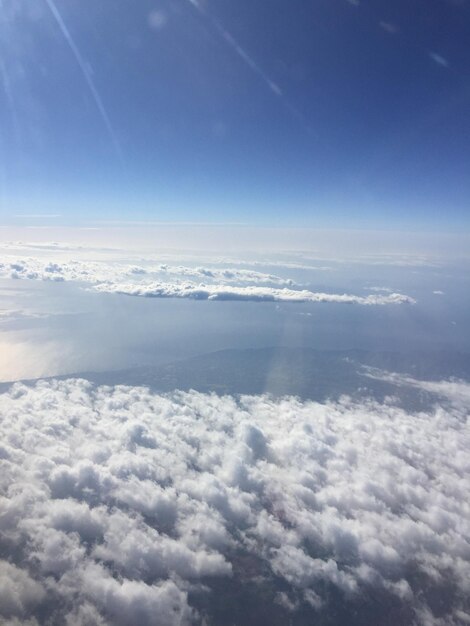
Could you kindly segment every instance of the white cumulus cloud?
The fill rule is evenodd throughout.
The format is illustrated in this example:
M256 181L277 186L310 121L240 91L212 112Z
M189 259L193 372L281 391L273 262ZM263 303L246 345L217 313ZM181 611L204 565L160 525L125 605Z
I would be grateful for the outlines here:
M470 618L470 507L470 436L468 418L468 384L427 383L406 379L403 384L424 385L439 397L445 393L448 402L425 413L409 413L391 403L345 399L325 405L289 397L275 400L268 396L221 397L193 392L158 395L143 387L96 387L82 380L73 380L40 382L31 387L17 383L0 397L0 623L105 625L217 623L217 602L243 612L246 588L264 610L268 605L288 623L292 613L307 612L313 624L340 608L350 621L374 608L378 624L396 610L396 624L459 625Z

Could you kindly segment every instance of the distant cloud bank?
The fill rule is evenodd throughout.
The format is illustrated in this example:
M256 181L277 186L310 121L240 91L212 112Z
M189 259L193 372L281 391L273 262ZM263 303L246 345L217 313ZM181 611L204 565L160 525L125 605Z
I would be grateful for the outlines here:
M35 258L17 259L13 257L2 257L0 261L0 277L16 279L60 282L65 281L74 281L92 285L96 291L110 293L158 298L187 298L203 300L235 300L239 301L313 303L325 302L367 305L412 304L416 301L408 295L390 292L361 296L360 295L314 292L304 289L292 280L271 274L248 269L208 267L193 267L163 264L155 265L142 265L89 261L73 261L61 262ZM160 278L169 276L173 278L172 282Z
M245 300L263 302L273 301L280 302L312 303L327 302L367 305L378 305L413 303L416 301L408 296L396 293L385 295L376 295L360 296L345 294L322 293L305 290L280 289L265 287L245 287L183 283L177 284L156 282L152 284L144 285L103 283L94 287L97 291L137 296L160 298L188 298L204 300Z
M267 396L221 397L193 392L157 395L142 387L95 387L82 380L40 382L31 388L18 383L0 397L0 546L0 621L7 624L126 625L154 626L223 622L219 609L225 606L243 618L245 592L269 622L269 614L286 624L296 615L310 616L309 623L324 623L333 611L351 625L356 617L374 616L372 623L422 624L454 626L470 621L470 541L468 384L427 383L406 378L405 384L421 385L442 397L431 412L410 414L392 403L341 401L324 405L290 398L275 401Z
M128 278L139 279L160 275L170 275L179 278L201 278L223 282L234 282L262 284L271 284L283 286L297 286L293 280L280 277L276 275L245 269L202 267L190 267L178 265L159 264L142 266L131 264L70 260L72 261L53 261L36 258L17 259L13 257L2 257L0 261L0 275L7 278L49 281L74 281L94 283Z

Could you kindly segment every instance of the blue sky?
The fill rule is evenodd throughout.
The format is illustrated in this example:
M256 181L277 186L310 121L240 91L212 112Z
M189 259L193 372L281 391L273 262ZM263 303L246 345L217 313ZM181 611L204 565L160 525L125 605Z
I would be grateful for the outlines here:
M468 230L470 189L470 6L466 1L426 0L386 2L314 0L198 0L4 0L0 18L0 173L2 222L28 220L30 215L60 215L59 221L70 223L82 220L125 219L206 222L244 222L265 225Z

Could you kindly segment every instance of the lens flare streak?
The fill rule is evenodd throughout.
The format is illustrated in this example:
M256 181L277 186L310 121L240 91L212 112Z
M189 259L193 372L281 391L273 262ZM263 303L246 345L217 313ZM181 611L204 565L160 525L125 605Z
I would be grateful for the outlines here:
M101 96L96 86L88 66L81 53L61 15L54 1L55 0L44 0L54 18L57 23L62 34L74 56L92 96L101 117L117 154L121 161L123 158L122 150Z

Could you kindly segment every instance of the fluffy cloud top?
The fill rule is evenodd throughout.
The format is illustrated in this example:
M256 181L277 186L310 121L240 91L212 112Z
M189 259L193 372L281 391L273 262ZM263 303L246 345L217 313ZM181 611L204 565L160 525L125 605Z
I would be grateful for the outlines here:
M258 623L297 623L298 615L310 623L347 624L381 623L456 625L470 621L470 509L467 502L470 489L470 438L467 404L454 399L454 388L442 386L435 390L449 400L428 413L410 414L392 404L356 403L348 399L326 405L289 398L276 401L267 396L221 397L193 392L159 395L138 387L95 387L82 380L38 382L33 388L17 384L0 397L0 548L0 622L13 624L122 625L152 625L202 623L254 623L250 606L261 612Z

